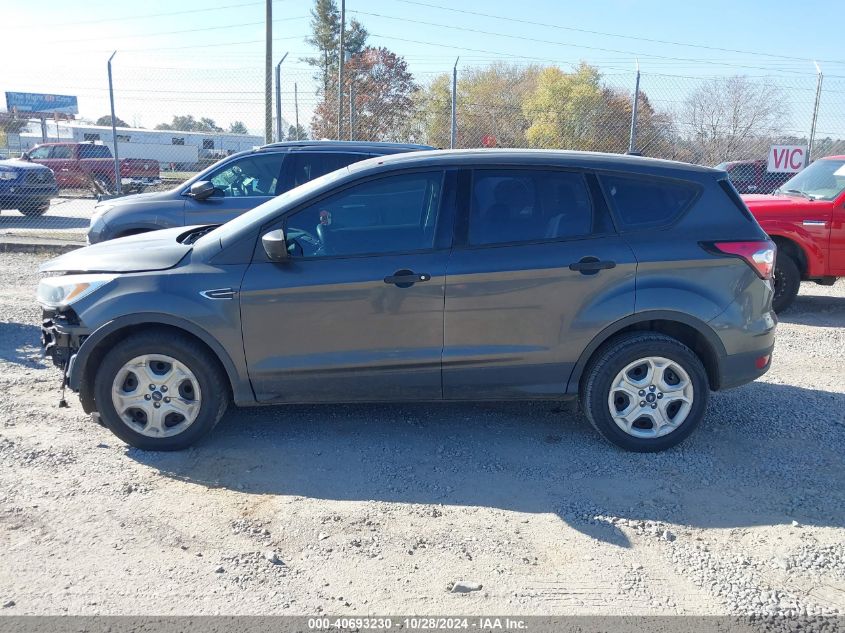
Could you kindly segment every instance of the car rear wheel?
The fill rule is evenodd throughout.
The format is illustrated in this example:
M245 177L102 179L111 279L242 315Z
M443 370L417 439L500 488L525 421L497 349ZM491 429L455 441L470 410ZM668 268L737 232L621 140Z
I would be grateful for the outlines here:
M774 294L772 303L772 307L775 312L779 313L787 309L793 302L799 291L801 278L801 273L797 264L793 258L784 253L778 253L775 267L773 275Z
M42 201L31 203L20 208L20 212L27 217L37 217L41 216L49 210L50 206L50 200Z
M709 396L709 388L705 368L696 354L677 339L657 333L629 333L617 337L601 348L587 368L582 382L581 403L589 421L604 438L624 449L639 452L653 452L667 449L683 441L696 427L704 416Z
M102 423L121 439L131 445L146 450L178 450L188 447L212 430L225 412L229 400L226 380L215 358L192 341L178 335L147 332L123 339L107 353L97 371L95 381L95 396Z

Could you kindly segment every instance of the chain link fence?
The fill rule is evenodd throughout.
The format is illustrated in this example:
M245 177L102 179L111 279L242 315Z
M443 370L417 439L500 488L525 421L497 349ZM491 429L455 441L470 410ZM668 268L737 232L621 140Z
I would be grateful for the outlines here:
M446 148L527 147L639 154L726 168L741 192L771 193L790 175L768 171L766 158L772 145L811 145L812 158L845 153L845 78L798 74L771 76L686 76L644 72L604 72L586 63L572 69L502 63L447 69L441 73L411 74L400 59L376 56L372 59L351 59L345 70L343 95L338 95L336 78L297 62L281 67L277 91L280 117L274 117L272 141L323 139L410 142ZM28 165L45 165L54 172L47 180L8 164L0 170L0 241L34 236L84 242L97 198L113 196L119 180L122 194L170 190L229 155L265 144L264 73L262 68L120 68L114 71L115 134L111 127L107 78L79 77L65 68L46 72L57 93L78 95L82 115L73 120L31 119L6 113L0 121L0 156L28 159Z

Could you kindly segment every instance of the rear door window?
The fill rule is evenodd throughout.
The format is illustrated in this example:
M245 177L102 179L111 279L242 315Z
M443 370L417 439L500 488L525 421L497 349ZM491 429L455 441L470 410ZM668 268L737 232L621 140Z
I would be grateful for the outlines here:
M484 245L566 239L587 236L593 232L593 208L584 177L581 173L573 172L532 169L493 169L474 171L468 233L469 245Z
M599 177L608 199L623 229L638 229L669 225L681 216L697 195L698 189L695 185L673 180L644 177L637 177L610 175L599 175Z
M50 156L51 158L60 159L72 159L72 148L66 145L62 146L53 146Z
M79 155L81 159L94 158L112 158L111 153L108 147L104 145L79 145Z
M293 188L321 176L369 157L365 154L330 152L291 152L287 159L286 169L290 178L289 188Z

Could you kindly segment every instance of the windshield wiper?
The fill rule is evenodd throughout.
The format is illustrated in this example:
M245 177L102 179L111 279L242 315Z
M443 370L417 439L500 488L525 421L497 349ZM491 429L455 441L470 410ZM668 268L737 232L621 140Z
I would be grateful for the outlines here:
M793 189L786 189L784 190L778 190L784 193L790 194L788 193L796 194L805 198L809 200L815 200L815 198L807 193L799 190Z

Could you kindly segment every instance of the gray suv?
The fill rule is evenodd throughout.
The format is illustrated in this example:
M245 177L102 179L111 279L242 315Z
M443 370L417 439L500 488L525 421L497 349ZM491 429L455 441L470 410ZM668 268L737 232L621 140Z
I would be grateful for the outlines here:
M89 244L159 229L198 224L221 224L266 202L276 196L313 179L350 164L373 157L404 152L434 149L428 146L394 143L335 141L297 141L270 144L251 151L239 152L216 163L173 189L104 200L95 205L87 237Z
M219 227L179 228L116 240L71 252L44 264L37 297L44 309L43 344L89 412L130 445L150 450L181 450L213 429L229 405L336 402L579 399L589 421L607 440L633 451L658 451L675 445L691 433L705 414L709 392L747 383L769 370L777 320L771 309L774 246L742 203L723 170L628 156L552 151L482 150L417 152L359 162L296 188Z

